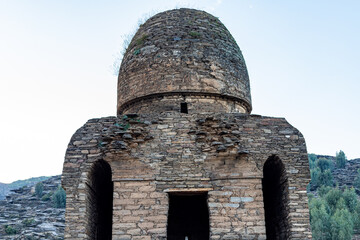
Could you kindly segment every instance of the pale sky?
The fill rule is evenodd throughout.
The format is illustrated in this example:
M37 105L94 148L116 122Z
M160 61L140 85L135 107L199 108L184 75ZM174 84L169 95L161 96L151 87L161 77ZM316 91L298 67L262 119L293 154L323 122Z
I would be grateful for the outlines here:
M267 116L284 117L304 134L309 153L333 155L341 149L351 159L360 157L359 144L360 126L359 122L360 84L360 1L308 0L287 1L247 0L213 0L181 1L159 0L116 1L66 0L51 1L45 0L0 0L0 100L1 108L0 141L1 151L0 182L10 182L31 177L61 174L65 151L72 134L90 118L114 116L116 112L116 95L117 77L112 66L118 64L124 36L134 31L139 19L164 10L180 7L190 7L204 10L218 17L232 33L243 53L249 71L252 97L253 113Z

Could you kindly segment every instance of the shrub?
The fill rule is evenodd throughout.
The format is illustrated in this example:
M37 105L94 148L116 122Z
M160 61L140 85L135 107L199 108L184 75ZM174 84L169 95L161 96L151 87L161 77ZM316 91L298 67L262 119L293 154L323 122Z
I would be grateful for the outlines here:
M50 193L46 193L41 199L43 201L50 201L51 200L52 192L48 192Z
M338 208L334 214L331 219L331 231L332 239L337 240L351 240L353 232L353 224L351 215L347 208Z
M331 227L330 216L328 211L328 207L325 201L321 199L313 199L310 203L310 218L312 230L312 234L314 239L331 239L330 231Z
M9 235L17 234L17 230L11 226L5 225L5 233Z
M318 195L319 193L320 197L324 197L327 193L333 189L332 187L328 186L321 186L318 190Z
M199 33L194 31L190 31L192 32L189 32L189 35L194 38L198 38L202 35Z
M340 151L336 153L336 164L338 168L345 168L345 165L347 160L345 155L343 151L341 149Z
M60 185L54 194L53 193L52 200L53 204L55 208L65 208L66 202L66 194L64 190Z
M333 186L333 177L330 169L325 170L324 172L320 172L319 176L318 177L318 186Z
M333 166L332 168L332 163L331 161L324 158L320 158L317 162L317 167L320 168L321 172L323 172L329 169L330 170L332 170Z
M26 219L22 221L22 225L23 224L27 227L32 225L36 222L35 221L32 217L31 219Z
M38 182L35 187L35 192L37 197L40 198L43 196L43 188L44 190L43 184L42 182Z

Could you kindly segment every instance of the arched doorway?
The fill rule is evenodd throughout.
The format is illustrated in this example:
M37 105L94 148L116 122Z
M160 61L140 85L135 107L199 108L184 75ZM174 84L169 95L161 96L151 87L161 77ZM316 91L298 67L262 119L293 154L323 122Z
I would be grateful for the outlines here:
M264 202L265 213L266 235L268 240L283 239L288 239L289 233L288 215L289 209L288 202L288 184L286 176L286 171L284 165L280 159L280 158L275 155L271 155L267 160L264 165L263 172L263 177L262 181Z
M88 220L87 227L87 232L89 239L94 240L111 240L112 236L112 219L113 197L113 184L111 174L111 168L109 164L103 160L100 160L95 162L92 166L88 177L87 188L87 216Z

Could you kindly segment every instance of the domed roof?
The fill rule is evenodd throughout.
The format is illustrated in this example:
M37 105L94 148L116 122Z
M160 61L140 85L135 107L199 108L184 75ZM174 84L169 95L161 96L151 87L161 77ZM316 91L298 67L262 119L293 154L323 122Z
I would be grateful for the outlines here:
M126 106L135 102L156 96L168 96L173 94L215 96L241 103L247 113L251 113L251 99L248 73L244 59L240 50L233 37L222 23L215 17L203 11L191 9L177 9L163 12L155 15L140 26L127 49L120 68L118 80L118 114L121 114Z

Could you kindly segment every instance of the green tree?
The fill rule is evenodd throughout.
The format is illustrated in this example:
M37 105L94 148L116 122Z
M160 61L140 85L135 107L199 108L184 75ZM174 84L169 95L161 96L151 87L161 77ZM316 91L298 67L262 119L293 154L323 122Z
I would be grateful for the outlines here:
M311 179L310 184L311 191L312 190L316 190L316 189L319 185L319 177L320 173L321 173L319 168L314 168L310 170Z
M52 201L55 208L65 208L66 202L66 194L64 190L60 185L57 190L55 192L52 197Z
M315 154L308 154L309 163L310 169L312 169L316 167L317 157Z
M333 189L332 187L328 186L321 186L318 190L318 192L319 196L323 198L327 193Z
M352 214L354 227L354 231L359 232L360 232L360 202L358 201L357 205L354 212Z
M42 182L38 182L35 187L35 192L39 199L40 198L41 198L43 194L43 190L44 190L43 184Z
M356 211L356 206L357 208L358 202L357 195L354 188L349 188L351 189L346 188L342 195L343 199L344 198L347 209L352 213Z
M317 164L319 167L314 168L310 170L311 178L310 185L310 189L312 190L316 190L316 189L321 187L322 186L333 186L333 177L331 171L331 165L328 160L324 159L323 160L319 160L320 164Z
M309 204L310 212L310 221L314 240L351 240L354 231L360 231L360 202L354 188L346 189L342 191L338 188L332 188L328 186L322 186L318 189L319 197L312 197Z
M324 158L320 158L317 162L316 164L317 166L320 170L322 172L326 171L327 169L332 170L332 163L331 161Z
M347 160L345 154L341 149L340 151L336 153L336 164L338 168L345 168L345 165Z
M331 214L335 213L336 209L338 205L339 200L342 198L342 193L340 189L338 188L334 188L327 193L324 198L329 207L331 211Z
M327 169L323 172L320 171L320 172L318 176L317 183L318 186L333 186L333 177L330 169Z
M312 229L312 233L314 240L324 240L331 239L331 231L330 233L331 227L330 216L328 212L328 207L325 201L321 199L313 199L310 204L310 220Z
M353 226L352 217L350 213L347 208L343 208L339 206L334 214L331 218L331 232L332 240L351 240L353 232ZM341 199L338 205L342 205L343 199Z

